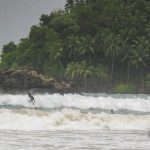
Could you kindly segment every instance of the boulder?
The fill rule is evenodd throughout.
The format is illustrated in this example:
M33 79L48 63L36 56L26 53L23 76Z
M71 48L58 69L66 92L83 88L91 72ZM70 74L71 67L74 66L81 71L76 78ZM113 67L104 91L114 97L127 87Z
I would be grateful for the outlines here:
M58 82L53 78L49 78L49 80L48 78L49 82L56 83L54 82Z
M31 71L27 73L26 73L23 80L24 84L24 88L36 88L40 87L42 82L41 79L35 71Z
M50 91L55 91L59 92L60 91L64 91L69 89L73 86L72 85L66 82L59 82L57 81L53 78L45 78L42 74L38 74L37 72L33 70L34 71L24 70L14 70L16 71L8 70L10 71L6 71L0 72L0 88L5 89L10 88L14 89L16 88L21 89L25 90L23 89L40 88L46 88L46 89L50 88L52 90Z
M15 71L12 70L8 70L6 71L2 71L1 74L5 75L9 75L13 72Z
M55 90L63 90L63 88L61 84L57 82L55 82L54 85Z
M61 82L62 88L65 89L70 89L71 88L71 84L70 84L66 82Z
M45 77L42 81L42 86L45 87L50 88L54 88L54 83L48 79L45 79Z
M22 88L23 86L23 82L20 80L16 78L10 77L6 79L1 83L0 87L1 86L5 88Z
M41 80L42 87L53 88L55 88L55 85L54 85L56 81L54 78L50 78L48 79L46 78L41 74L40 73L39 77Z
M38 78L25 77L23 81L23 84L24 88L37 88L41 86L41 80Z
M17 70L11 73L12 76L20 77L24 77L28 71L29 70Z
M25 74L28 76L30 76L35 78L39 77L38 73L35 71L30 71Z

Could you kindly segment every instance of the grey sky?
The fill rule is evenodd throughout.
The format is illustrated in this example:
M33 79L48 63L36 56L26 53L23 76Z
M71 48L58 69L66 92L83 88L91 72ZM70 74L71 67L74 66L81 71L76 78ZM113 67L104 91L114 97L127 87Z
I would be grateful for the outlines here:
M56 10L62 8L64 8L65 2L67 0L0 0L0 52L1 50L3 45L11 41L13 41L17 43L22 38L26 37L28 34L32 25L39 23L39 19L42 13L46 14L50 14L51 11Z

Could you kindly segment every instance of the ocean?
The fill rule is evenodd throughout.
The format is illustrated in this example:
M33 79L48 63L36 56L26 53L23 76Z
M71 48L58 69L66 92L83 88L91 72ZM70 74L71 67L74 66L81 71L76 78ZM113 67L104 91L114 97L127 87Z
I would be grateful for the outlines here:
M34 94L36 102L34 107L29 101L30 101L28 96L24 94L15 95L7 94L0 94L0 150L149 150L150 148L150 95L122 95L116 94L112 95L106 94L83 93L81 94L66 94L62 95L58 94ZM114 114L110 112L113 110Z

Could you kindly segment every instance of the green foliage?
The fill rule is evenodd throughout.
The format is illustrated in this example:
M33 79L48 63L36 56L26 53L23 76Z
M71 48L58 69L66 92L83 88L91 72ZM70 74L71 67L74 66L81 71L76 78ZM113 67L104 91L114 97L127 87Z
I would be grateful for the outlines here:
M150 81L146 81L145 85L147 89L150 89Z
M3 52L1 56L1 59L0 68L6 70L6 69L10 69L12 66L14 62L14 61L16 58L17 47L14 42L11 42L3 46Z
M66 76L72 80L77 77L79 76L79 69L80 65L77 63L71 62L73 63L68 64L66 70Z
M4 45L2 50L4 54L5 53L8 53L16 50L17 49L17 45L12 41L8 43L9 44Z
M87 77L90 76L92 76L93 72L93 67L88 65L85 61L81 61L80 63L75 63L73 62L67 66L66 73L67 76L73 80L75 77L83 77L84 79L84 83L86 89L87 80Z
M78 33L79 32L79 28L80 28L77 23L76 18L75 20L73 15L66 14L66 15L59 16L54 18L50 23L51 27L58 33L59 33L61 37L67 37L67 35L74 34Z
M147 78L145 79L150 81L150 73L148 73L146 77Z
M145 84L146 88L150 89L150 73L148 73L146 77L146 79Z
M108 79L108 75L109 77L108 72L108 68L100 64L100 66L99 64L96 68L95 66L93 72L94 76L95 76L101 79Z
M92 75L93 69L94 71L93 67L88 65L85 61L81 61L80 63L75 63L73 62L69 64L68 65L66 69L66 75L73 80L75 77L83 76L86 77Z
M135 89L133 85L129 84L118 84L115 88L114 86L114 91L115 93L124 94L134 93Z
M63 67L62 69L59 64L49 63L51 62L45 62L44 66L43 67L43 71L46 76L49 76L54 77L61 80L61 79L65 79L64 78L65 71Z

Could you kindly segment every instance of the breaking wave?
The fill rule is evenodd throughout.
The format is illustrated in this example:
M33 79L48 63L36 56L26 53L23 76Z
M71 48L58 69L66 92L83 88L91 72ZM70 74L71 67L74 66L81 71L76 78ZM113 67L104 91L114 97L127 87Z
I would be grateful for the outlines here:
M27 95L0 95L0 129L15 130L91 130L95 129L104 130L150 130L150 102L149 97L137 97L139 96L131 97L121 97L123 96L115 97L109 95L107 96L100 95L100 96L87 95L69 94L62 95L58 94L53 94L51 95L47 94L43 95L37 94L35 97L36 102L36 106L32 106ZM115 114L111 114L110 109L114 110Z

